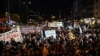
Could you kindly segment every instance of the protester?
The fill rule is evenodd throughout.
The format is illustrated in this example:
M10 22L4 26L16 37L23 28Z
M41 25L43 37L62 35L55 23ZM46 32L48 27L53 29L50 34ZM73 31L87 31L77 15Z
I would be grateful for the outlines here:
M38 25L31 25L32 26L34 27L30 28L26 27L27 26L30 26L30 25L27 25L24 27L24 30L28 33L24 32L21 34L23 39L23 41L21 42L17 42L13 39L12 38L10 42L0 41L0 56L99 56L100 54L100 29L94 29L97 27L92 27L92 28L90 27L86 29L88 30L83 29L85 28L81 29L82 31L81 36L78 30L79 29L78 26L76 30L74 27L70 29L71 28L61 27L59 29L56 27L48 27L47 25L49 24L46 24L46 26L43 26L40 24L36 24ZM56 32L56 38L55 38L52 36L46 37L45 32L47 30L55 30ZM85 24L81 25L82 24L78 24L80 25L80 28L85 27L86 27ZM35 30L35 31L30 33L31 30ZM27 28L27 30L25 30L25 28ZM38 29L38 30L35 29L39 28ZM27 31L28 29L30 31Z

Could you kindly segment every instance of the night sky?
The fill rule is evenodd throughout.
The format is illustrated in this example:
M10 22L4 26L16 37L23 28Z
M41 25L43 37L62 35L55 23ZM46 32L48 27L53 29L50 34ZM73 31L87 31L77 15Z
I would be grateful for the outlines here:
M21 14L21 15L26 13L26 10L28 10L28 14L33 14L38 12L38 13L42 15L43 14L44 15L48 15L46 14L50 15L53 14L54 15L58 15L59 14L59 10L62 15L65 14L67 16L69 16L72 9L73 1L74 0L9 0L9 11L12 13L17 13ZM7 9L8 11L8 1L6 0L0 0L0 13L4 13ZM28 4L28 2L31 2L31 4ZM25 2L24 4L22 3Z

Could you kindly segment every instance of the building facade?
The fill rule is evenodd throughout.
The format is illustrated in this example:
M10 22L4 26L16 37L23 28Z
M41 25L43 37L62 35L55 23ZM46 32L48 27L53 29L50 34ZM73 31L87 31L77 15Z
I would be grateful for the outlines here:
M100 18L100 0L94 0L94 17L96 18Z
M73 4L73 17L84 18L94 17L94 0L75 0Z

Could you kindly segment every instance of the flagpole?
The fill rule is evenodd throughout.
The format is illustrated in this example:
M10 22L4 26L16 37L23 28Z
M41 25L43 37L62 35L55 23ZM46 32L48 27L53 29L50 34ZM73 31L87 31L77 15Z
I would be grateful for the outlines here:
M60 8L59 10L59 21L61 19Z

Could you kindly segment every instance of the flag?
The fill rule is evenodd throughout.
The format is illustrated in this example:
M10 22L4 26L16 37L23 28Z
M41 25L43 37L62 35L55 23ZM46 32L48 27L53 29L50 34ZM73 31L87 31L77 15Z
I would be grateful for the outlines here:
M82 30L80 24L79 27L80 34L82 34Z
M70 31L68 34L69 39L71 40L75 39L75 35Z
M48 50L45 45L43 48L43 54L41 55L46 56L48 55Z

